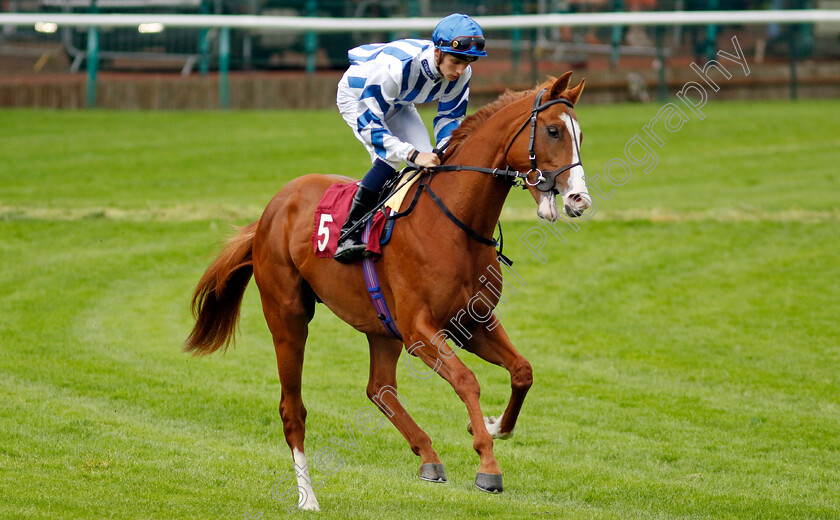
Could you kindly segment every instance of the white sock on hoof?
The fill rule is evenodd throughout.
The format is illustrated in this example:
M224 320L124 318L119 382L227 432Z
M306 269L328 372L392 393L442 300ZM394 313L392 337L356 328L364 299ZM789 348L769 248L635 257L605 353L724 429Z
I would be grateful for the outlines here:
M304 510L321 511L312 486L308 467L304 453L294 448L293 453L296 476L300 494L299 504L299 508Z

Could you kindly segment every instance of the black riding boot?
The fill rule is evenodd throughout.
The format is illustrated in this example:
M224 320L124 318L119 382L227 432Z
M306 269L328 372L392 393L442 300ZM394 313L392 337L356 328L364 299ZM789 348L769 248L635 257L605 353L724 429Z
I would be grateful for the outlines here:
M352 205L349 211L347 219L340 232L340 236L342 236L371 210L374 208L378 200L378 192L370 190L360 185L355 193ZM339 242L334 258L340 262L345 263L352 263L362 258L367 245L362 240L362 233L364 229L364 224L360 224L357 228L344 239Z

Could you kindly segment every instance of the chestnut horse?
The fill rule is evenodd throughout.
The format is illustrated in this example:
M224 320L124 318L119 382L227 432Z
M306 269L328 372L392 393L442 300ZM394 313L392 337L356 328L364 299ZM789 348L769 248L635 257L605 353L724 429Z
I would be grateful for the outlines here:
M389 334L371 305L360 262L346 265L329 258L316 258L311 242L314 209L329 186L353 180L333 175L305 175L290 182L271 200L260 219L238 231L201 279L191 302L197 320L184 349L204 355L228 346L235 332L242 297L252 273L259 289L264 314L273 339L282 389L279 410L296 468L302 509L318 510L318 503L311 486L304 449L306 411L301 396L301 375L309 323L318 300L355 329L368 335L370 362L367 394L407 440L412 451L421 458L420 477L428 481L445 482L445 470L428 436L406 412L396 392L396 367L403 348L416 357L450 383L467 408L474 447L480 460L475 484L484 491L499 492L503 490L501 472L493 451L493 439L510 437L533 378L531 364L515 349L502 326L486 326L465 310L484 286L485 318L497 305L503 284L482 275L492 269L499 273L500 264L494 247L471 237L447 218L431 196L419 195L414 211L396 223L386 252L376 263L384 296L403 341ZM528 91L507 93L466 119L454 133L441 163L464 168L441 167L428 180L453 217L480 236L491 237L513 180L524 183L537 203L539 217L554 221L559 217L555 197L561 193L566 213L578 217L590 204L579 156L581 134L573 108L583 89L584 81L569 89L570 72ZM509 370L513 392L500 419L484 418L479 402L480 387L474 375L447 344L447 339L485 360ZM460 330L461 339L450 330Z

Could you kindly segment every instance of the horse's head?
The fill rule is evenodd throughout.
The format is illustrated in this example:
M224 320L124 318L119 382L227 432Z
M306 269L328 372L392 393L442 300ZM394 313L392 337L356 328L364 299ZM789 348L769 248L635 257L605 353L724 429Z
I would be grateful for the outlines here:
M561 194L565 212L571 217L579 217L592 203L585 181L584 172L580 157L580 149L582 142L582 133L573 108L583 91L585 80L581 81L575 88L568 89L569 82L572 72L567 72L558 79L550 81L538 88L535 96L526 98L532 102L531 117L518 129L507 152L507 160L512 167L521 171L529 171L526 183L530 192L538 204L538 215L546 220L555 221L559 218L556 195Z

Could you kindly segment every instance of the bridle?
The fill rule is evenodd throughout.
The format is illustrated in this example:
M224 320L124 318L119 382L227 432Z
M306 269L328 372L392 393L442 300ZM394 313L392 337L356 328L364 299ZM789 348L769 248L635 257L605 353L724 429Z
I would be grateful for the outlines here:
M530 122L530 133L528 149L529 153L530 169L526 172L511 169L510 164L504 169L457 165L443 165L432 167L427 169L433 172L446 171L475 171L489 174L509 181L515 186L519 186L525 189L529 186L536 187L539 191L546 192L556 191L556 180L557 176L577 166L581 166L579 143L574 128L574 124L570 124L573 133L572 137L578 161L560 168L545 172L538 168L535 147L537 121L539 113L551 106L558 104L565 105L568 116L572 121L571 110L574 106L572 102L564 98L558 98L542 103L542 98L547 89L543 88L536 96L530 117L522 125L506 147L504 157L506 161L513 144ZM537 174L532 183L529 176L533 173Z
M525 128L530 122L529 153L530 169L525 175L523 182L529 186L536 187L539 191L548 192L556 189L556 180L557 176L577 166L581 166L579 145L577 137L574 131L574 124L570 124L572 131L572 137L578 162L573 163L558 169L544 172L538 168L535 147L535 140L538 114L549 107L556 104L562 104L566 106L567 114L571 122L572 118L570 110L574 106L568 99L558 98L541 103L542 96L548 89L542 89L536 96L531 116L520 128L507 146L504 156L506 160L512 145ZM528 177L533 172L537 173L535 180L532 184Z

